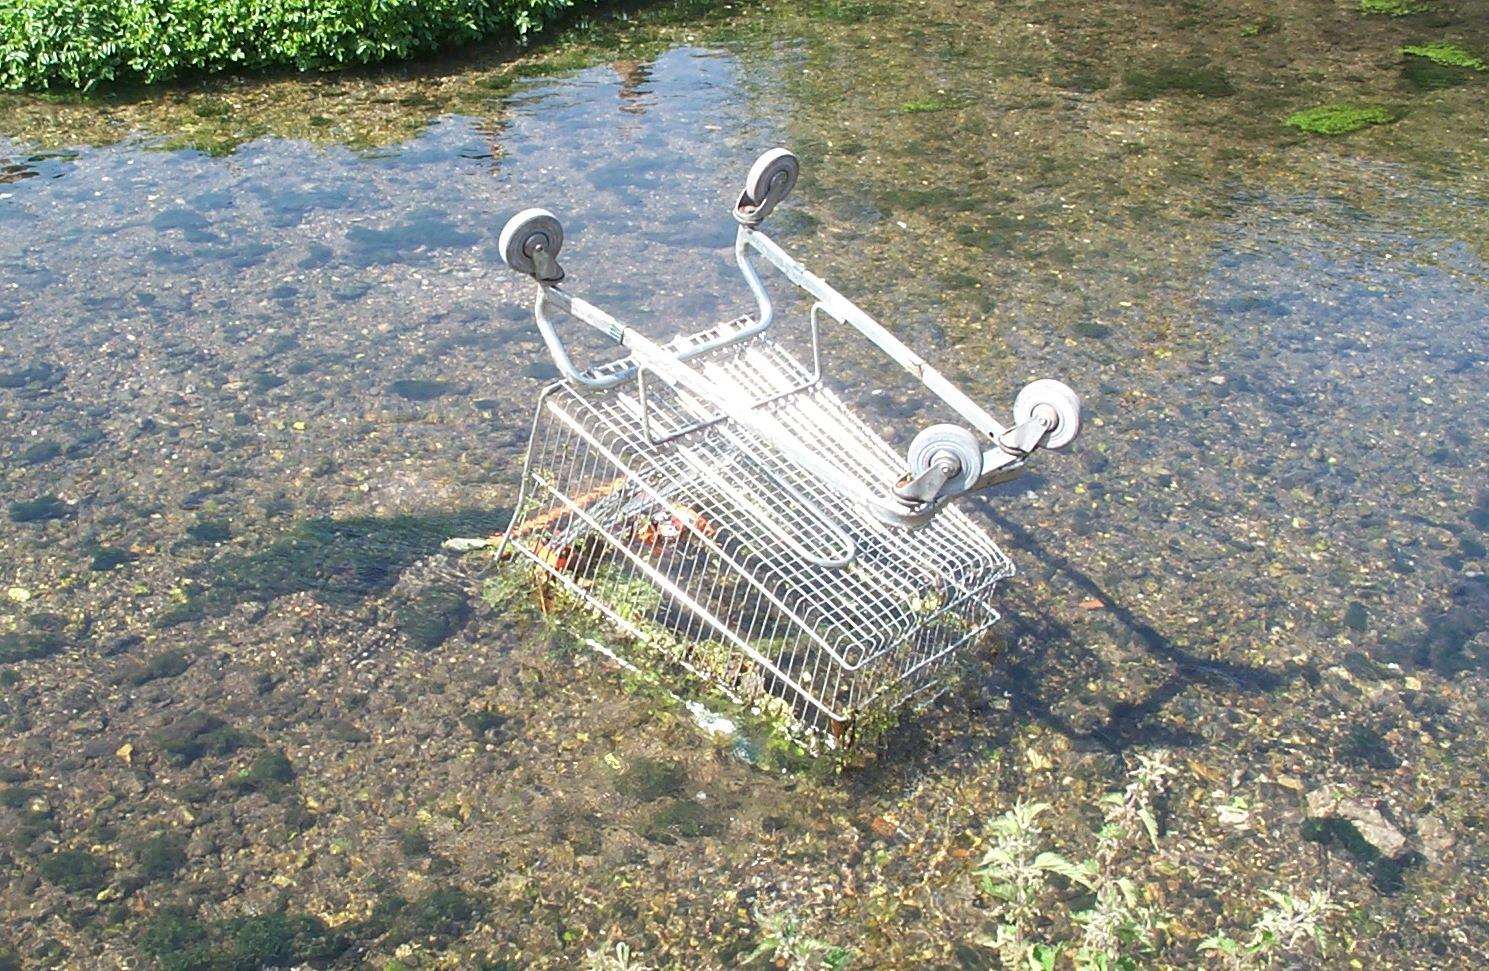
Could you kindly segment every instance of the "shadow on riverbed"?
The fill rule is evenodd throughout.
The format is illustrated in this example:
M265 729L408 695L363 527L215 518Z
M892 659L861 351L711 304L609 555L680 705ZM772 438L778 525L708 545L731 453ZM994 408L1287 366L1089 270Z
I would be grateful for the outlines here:
M161 627L224 614L240 603L265 603L290 594L309 592L328 605L347 607L394 587L403 571L421 559L437 553L445 540L456 536L487 536L505 528L511 516L506 510L464 510L446 515L377 517L308 520L260 552L224 557L204 566L195 579L200 586L180 607L160 618Z
M1086 572L1042 543L1037 534L1007 520L995 517L1000 529L1012 538L1013 545L1061 573L1081 594L1101 602L1107 614L1114 618L1151 657L1174 666L1170 674L1139 701L1114 704L1103 722L1084 730L1056 712L1042 687L1051 681L1044 675L1056 664L1050 654L1080 642L1080 635L1045 612L1009 617L1008 640L1018 643L994 667L985 689L1007 694L1016 715L1037 720L1079 743L1119 753L1134 745L1188 746L1201 740L1190 730L1156 723L1154 717L1190 686L1200 684L1222 692L1257 694L1274 692L1294 677L1316 678L1311 667L1291 667L1283 671L1199 657L1180 647L1151 624L1123 604Z

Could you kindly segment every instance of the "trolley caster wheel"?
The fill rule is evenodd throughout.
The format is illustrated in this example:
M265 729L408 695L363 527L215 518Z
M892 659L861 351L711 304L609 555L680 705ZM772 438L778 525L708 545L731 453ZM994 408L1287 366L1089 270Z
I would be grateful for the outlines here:
M1015 426L1021 425L1033 418L1037 409L1044 405L1052 413L1055 423L1044 440L1043 447L1049 449L1059 449L1071 443L1079 433L1081 421L1081 402L1079 396L1064 383L1051 379L1041 379L1026 385L1017 395L1014 405L1014 416Z
M983 455L982 445L975 434L960 426L942 423L930 426L919 432L912 442L907 455L910 472L910 485L932 469L939 459L950 455L958 467L954 473L947 477L934 496L912 496L921 501L962 494L972 489L982 473ZM910 497L904 491L901 496Z
M797 157L787 149L779 148L765 152L757 159L747 175L744 190L736 204L736 214L744 221L752 225L757 224L790 194L799 176L800 166Z
M535 277L544 282L555 282L562 279L563 274L556 261L563 243L563 230L558 220L552 213L540 208L529 208L518 213L508 220L499 236L499 252L508 266L517 271Z

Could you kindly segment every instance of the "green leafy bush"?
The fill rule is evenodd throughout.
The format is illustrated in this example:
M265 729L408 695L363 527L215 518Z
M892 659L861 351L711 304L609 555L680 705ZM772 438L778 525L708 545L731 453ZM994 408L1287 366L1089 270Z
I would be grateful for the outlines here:
M406 58L494 36L525 37L572 5L575 0L8 0L0 6L0 89L92 88L107 82L155 82L190 74L280 66L309 70Z

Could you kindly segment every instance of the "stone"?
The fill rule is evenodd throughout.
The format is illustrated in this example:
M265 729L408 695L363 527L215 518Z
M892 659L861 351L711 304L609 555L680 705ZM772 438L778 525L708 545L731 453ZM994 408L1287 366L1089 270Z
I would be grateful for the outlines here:
M1313 819L1341 819L1351 824L1362 838L1385 857L1394 858L1406 848L1407 837L1375 807L1351 796L1339 786L1327 785L1308 793L1306 798L1309 817Z
M1440 864L1447 858L1456 843L1456 838L1441 817L1429 813L1418 818L1416 826L1416 836L1422 853L1430 863Z

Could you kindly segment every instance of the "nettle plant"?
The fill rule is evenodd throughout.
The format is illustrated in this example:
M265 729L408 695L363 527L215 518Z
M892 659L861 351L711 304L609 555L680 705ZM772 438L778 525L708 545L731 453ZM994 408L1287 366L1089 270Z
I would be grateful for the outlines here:
M1160 835L1155 806L1175 772L1164 751L1139 756L1123 790L1108 793L1099 800L1102 818L1090 856L1077 860L1050 848L1040 818L1051 807L1041 802L1021 802L988 824L989 845L973 874L992 903L996 926L978 942L994 950L1004 967L1048 971L1067 962L1079 971L1111 971L1137 968L1157 952L1169 916L1145 900L1135 883L1122 871L1134 869L1138 852L1158 852ZM1236 967L1267 967L1278 957L1324 946L1324 921L1338 909L1324 892L1316 892L1304 898L1267 891L1273 905L1239 938L1221 932L1205 940L1199 948ZM1080 909L1067 909L1055 876L1087 892L1078 898Z

